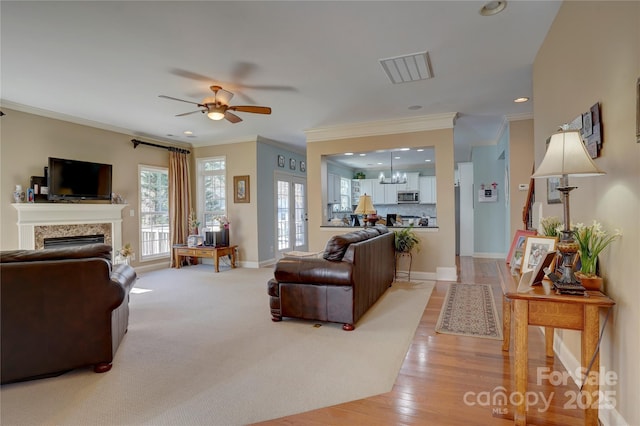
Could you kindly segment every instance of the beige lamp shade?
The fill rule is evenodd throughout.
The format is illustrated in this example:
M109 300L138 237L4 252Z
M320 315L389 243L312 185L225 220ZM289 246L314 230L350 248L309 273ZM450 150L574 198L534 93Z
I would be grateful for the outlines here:
M571 130L573 131L562 131L552 135L550 142L544 157L540 165L532 176L534 178L561 177L564 175L571 176L593 176L605 174L605 172L599 169L590 156L582 140L580 132Z
M370 195L365 194L361 196L360 195L358 205L354 212L356 214L368 215L377 213L374 207Z

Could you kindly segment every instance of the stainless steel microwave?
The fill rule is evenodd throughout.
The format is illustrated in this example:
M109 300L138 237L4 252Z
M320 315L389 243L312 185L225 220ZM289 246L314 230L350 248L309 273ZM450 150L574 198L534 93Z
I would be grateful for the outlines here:
M419 203L419 191L415 190L416 191L408 191L405 190L401 191L397 191L397 200L398 204L411 203Z

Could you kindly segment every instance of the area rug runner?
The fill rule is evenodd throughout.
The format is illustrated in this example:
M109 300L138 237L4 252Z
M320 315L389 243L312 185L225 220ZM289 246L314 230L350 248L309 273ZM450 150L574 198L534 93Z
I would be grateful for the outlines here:
M216 274L210 264L142 273L131 297L131 314L128 332L116 354L111 372L96 374L90 369L78 369L57 377L2 386L0 393L2 404L0 425L118 425L208 425L243 425L294 414L388 392L392 389L433 288L433 282L394 284L356 325L353 332L342 331L341 324L286 319L278 323L271 322L267 282L273 275L273 269L222 268Z
M502 327L497 312L491 286L486 284L470 284L452 283L447 292L436 327L436 332L439 333L486 338L502 340Z

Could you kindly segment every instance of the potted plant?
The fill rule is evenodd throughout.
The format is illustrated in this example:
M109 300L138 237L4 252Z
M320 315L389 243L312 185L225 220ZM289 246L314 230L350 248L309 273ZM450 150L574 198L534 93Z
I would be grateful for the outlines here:
M417 236L413 230L413 225L398 231L394 231L395 233L395 248L396 252L401 253L409 253L415 248L419 249L419 240Z
M586 226L580 223L577 224L575 230L575 237L579 245L580 265L580 271L575 274L585 288L589 290L600 290L602 282L602 278L597 276L596 272L598 256L607 246L622 235L618 230L610 235L602 229L601 224L594 220L592 225Z
M560 232L563 227L563 225L559 218L554 216L549 217L541 218L540 223L540 229L538 230L539 234L553 237L560 236Z

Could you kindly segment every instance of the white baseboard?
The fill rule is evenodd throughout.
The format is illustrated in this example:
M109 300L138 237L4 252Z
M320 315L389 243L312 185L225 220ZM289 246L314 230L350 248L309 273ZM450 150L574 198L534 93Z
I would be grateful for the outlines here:
M561 339L554 335L554 351L562 364L577 386L581 386L580 380L575 373L580 370L581 364L569 350ZM610 409L599 409L598 413L601 424L605 426L627 426L629 425L624 418L614 407ZM544 327L539 327L543 333L544 335Z
M436 270L436 280L441 281L456 281L457 279L457 272L456 267L437 267Z

